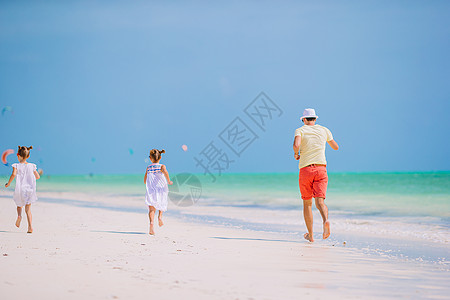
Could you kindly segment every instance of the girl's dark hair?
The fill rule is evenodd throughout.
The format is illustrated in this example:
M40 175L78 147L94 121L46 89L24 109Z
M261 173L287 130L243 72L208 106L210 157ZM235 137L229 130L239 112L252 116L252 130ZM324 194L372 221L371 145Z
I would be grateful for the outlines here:
M28 147L22 146L18 146L18 150L17 154L21 157L25 159L29 157L30 155L30 150L34 148L32 146Z
M161 158L161 154L166 152L165 151L165 150L152 149L150 152L150 157L152 161L159 161Z

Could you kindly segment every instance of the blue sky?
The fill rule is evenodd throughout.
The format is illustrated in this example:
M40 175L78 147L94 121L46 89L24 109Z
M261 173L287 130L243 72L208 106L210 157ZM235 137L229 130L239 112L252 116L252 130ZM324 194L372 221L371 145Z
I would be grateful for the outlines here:
M0 107L13 106L14 113L7 112L0 117L0 150L33 144L31 161L35 162L49 174L118 173L143 173L150 148L166 148L163 161L172 172L201 172L193 160L237 116L252 126L242 110L263 90L283 111L282 116L272 119L265 132L253 128L258 137L238 158L224 145L218 145L234 160L226 172L297 172L297 163L293 159L292 143L294 130L302 125L299 119L304 108L313 106L319 116L318 123L328 127L341 147L337 152L327 148L329 170L333 172L412 171L450 170L448 143L450 100L450 3L445 1L207 1L1 1L0 6ZM0 174L8 174L11 168L1 165ZM189 145L188 152L181 151L181 144Z

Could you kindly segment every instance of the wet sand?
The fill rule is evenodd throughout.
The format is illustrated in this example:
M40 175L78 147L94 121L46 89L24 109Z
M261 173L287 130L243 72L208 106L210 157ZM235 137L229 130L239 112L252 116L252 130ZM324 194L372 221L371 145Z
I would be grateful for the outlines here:
M95 198L100 203L108 203L108 209L93 204L93 198L79 194L46 194L55 202L41 201L32 206L34 234L27 234L25 216L19 229L14 226L16 218L15 206L7 191L0 191L0 290L2 299L146 299L150 298L171 299L321 299L329 298L366 299L428 298L445 299L450 293L448 285L450 273L437 266L415 262L396 260L374 255L369 255L355 249L318 241L312 244L292 236L197 223L186 222L176 217L165 217L165 225L160 228L156 226L156 236L148 236L148 219L143 210L121 198ZM57 200L61 198L72 198L74 202ZM129 211L121 211L120 207L130 207Z

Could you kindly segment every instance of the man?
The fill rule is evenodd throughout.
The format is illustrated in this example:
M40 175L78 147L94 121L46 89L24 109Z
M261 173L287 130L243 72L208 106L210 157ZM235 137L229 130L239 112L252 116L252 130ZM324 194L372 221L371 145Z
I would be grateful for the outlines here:
M303 212L306 225L308 232L304 234L304 238L311 242L314 242L313 232L312 198L315 198L315 204L321 214L323 221L323 239L327 239L330 235L330 223L328 219L328 209L324 202L326 194L328 179L326 168L325 148L327 143L335 150L339 149L338 144L333 140L333 136L328 128L315 124L318 117L313 109L309 108L304 110L301 119L305 125L295 130L295 137L293 146L295 159L299 161L299 184L301 195L303 202Z

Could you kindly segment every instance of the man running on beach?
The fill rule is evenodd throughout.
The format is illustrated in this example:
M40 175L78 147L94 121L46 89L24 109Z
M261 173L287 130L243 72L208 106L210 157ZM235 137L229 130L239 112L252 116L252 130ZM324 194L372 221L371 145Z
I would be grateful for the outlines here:
M306 225L308 232L304 234L304 238L311 242L314 242L313 232L312 198L315 198L315 204L321 214L323 221L323 239L327 239L330 235L330 223L328 219L328 209L324 202L326 194L328 179L326 168L325 148L327 143L335 150L339 149L338 144L333 140L333 136L328 128L315 124L318 117L313 109L309 108L304 110L301 120L304 122L304 126L296 129L293 147L295 160L299 160L299 184L302 200L303 198L303 212Z

